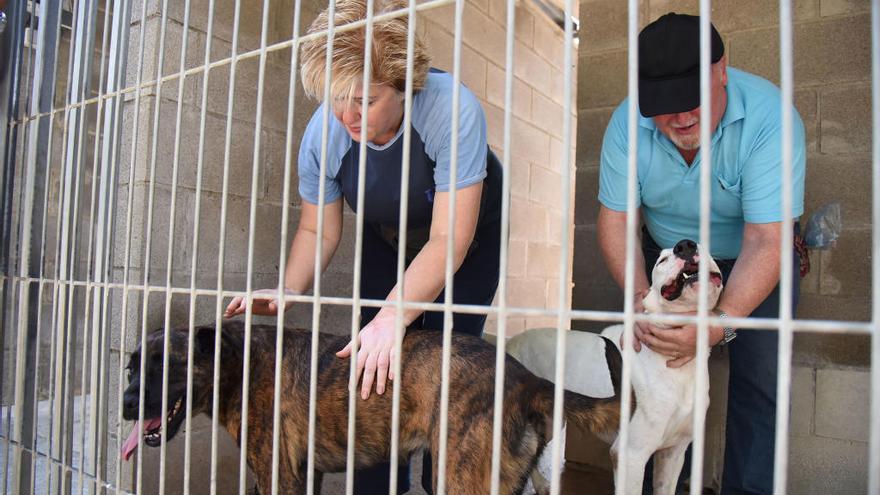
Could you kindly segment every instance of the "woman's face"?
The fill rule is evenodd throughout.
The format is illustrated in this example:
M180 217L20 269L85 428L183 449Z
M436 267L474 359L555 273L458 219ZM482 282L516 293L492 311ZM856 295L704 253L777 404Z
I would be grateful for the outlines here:
M362 87L358 87L349 101L344 97L335 99L333 105L334 116L342 123L353 140L360 142L361 136L362 112L367 111L367 120L366 137L368 141L378 145L387 144L397 133L401 124L404 108L403 94L390 86L382 84L375 84L370 87L369 101L363 101Z

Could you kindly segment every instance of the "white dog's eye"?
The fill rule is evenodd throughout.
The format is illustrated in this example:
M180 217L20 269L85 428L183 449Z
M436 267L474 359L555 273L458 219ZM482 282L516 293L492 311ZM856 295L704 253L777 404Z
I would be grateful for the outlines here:
M668 259L670 257L666 256L664 257L658 261L658 265L659 264L665 263Z

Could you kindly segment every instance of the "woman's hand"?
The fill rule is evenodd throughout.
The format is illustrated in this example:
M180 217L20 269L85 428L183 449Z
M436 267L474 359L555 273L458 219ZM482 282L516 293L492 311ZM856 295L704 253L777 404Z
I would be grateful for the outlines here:
M261 289L253 292L254 296L252 304L252 313L256 315L262 315L269 316L276 315L279 307L277 299L278 289ZM235 296L227 307L224 314L224 318L231 318L246 312L246 301L244 297L240 296ZM285 289L285 296L298 295L295 291L289 289ZM289 308L294 303L286 302L285 309ZM256 297L261 296L277 296L275 297Z
M384 314L380 313L360 331L356 376L361 377L361 396L364 400L368 399L374 382L376 386L376 393L382 395L386 387L386 379L394 380L393 372L391 366L394 361L395 325L396 318L394 314ZM351 356L352 343L350 342L342 350L336 353L337 357L346 358Z

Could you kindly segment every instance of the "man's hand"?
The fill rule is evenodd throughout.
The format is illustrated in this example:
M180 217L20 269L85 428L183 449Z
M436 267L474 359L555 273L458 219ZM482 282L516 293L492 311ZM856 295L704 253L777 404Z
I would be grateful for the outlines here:
M652 334L652 325L647 322L643 322L635 321L633 328L634 337L633 340L633 347L636 352L640 352L642 343L644 340L644 336ZM638 291L634 294L634 299L633 306L635 314L639 314L644 313L644 309L643 300L649 289ZM625 335L621 334L620 341L620 347L623 348L624 343L623 340Z
M651 327L651 332L642 339L643 343L654 351L672 357L667 362L667 367L678 368L690 362L696 356L697 330L697 325L686 325L672 328ZM710 346L718 343L723 337L723 327L709 326L709 342Z
M364 400L368 399L374 382L376 386L376 393L380 395L384 393L387 379L393 380L394 378L391 366L395 358L394 350L395 336L395 318L394 314L384 315L380 313L359 332L359 344L356 376L361 376L361 396ZM340 358L347 358L351 356L352 343L350 342L341 350L335 354Z
M277 298L255 297L259 295L264 296L277 296L278 289L262 289L253 292L254 296L252 304L252 313L256 315L262 315L269 316L276 315L279 307ZM224 318L231 318L246 312L246 301L244 297L240 296L235 296L227 307L224 314ZM297 295L295 291L289 289L285 289L285 295ZM292 301L286 304L285 309L290 307Z

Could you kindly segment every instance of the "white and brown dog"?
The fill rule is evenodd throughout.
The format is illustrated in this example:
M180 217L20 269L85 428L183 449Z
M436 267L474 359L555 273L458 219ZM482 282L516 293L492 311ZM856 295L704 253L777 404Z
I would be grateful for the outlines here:
M635 397L635 408L629 424L626 493L631 494L641 493L646 462L654 454L653 490L655 494L673 494L684 460L685 450L693 438L694 386L698 367L707 368L707 361L697 362L693 360L679 368L667 368L668 357L643 346L632 361L632 385ZM693 241L685 240L678 243L675 248L663 250L653 268L651 288L643 301L645 312L669 314L691 313L697 310L699 289L698 278L698 264L702 251ZM566 359L564 383L566 389L594 397L609 397L618 390L617 371L607 369L606 352L612 348L619 352L624 326L619 324L605 329L600 336L592 333L572 331L567 334ZM550 380L555 378L556 329L535 329L520 334L510 340L507 348L509 353L537 375ZM722 290L722 276L716 263L709 257L709 273L708 301L710 309L715 306ZM537 493L546 491L551 448L550 443L531 478ZM611 456L617 471L617 453L621 449L616 430L599 436L611 444ZM706 408L709 403L708 383L698 393L704 395Z

